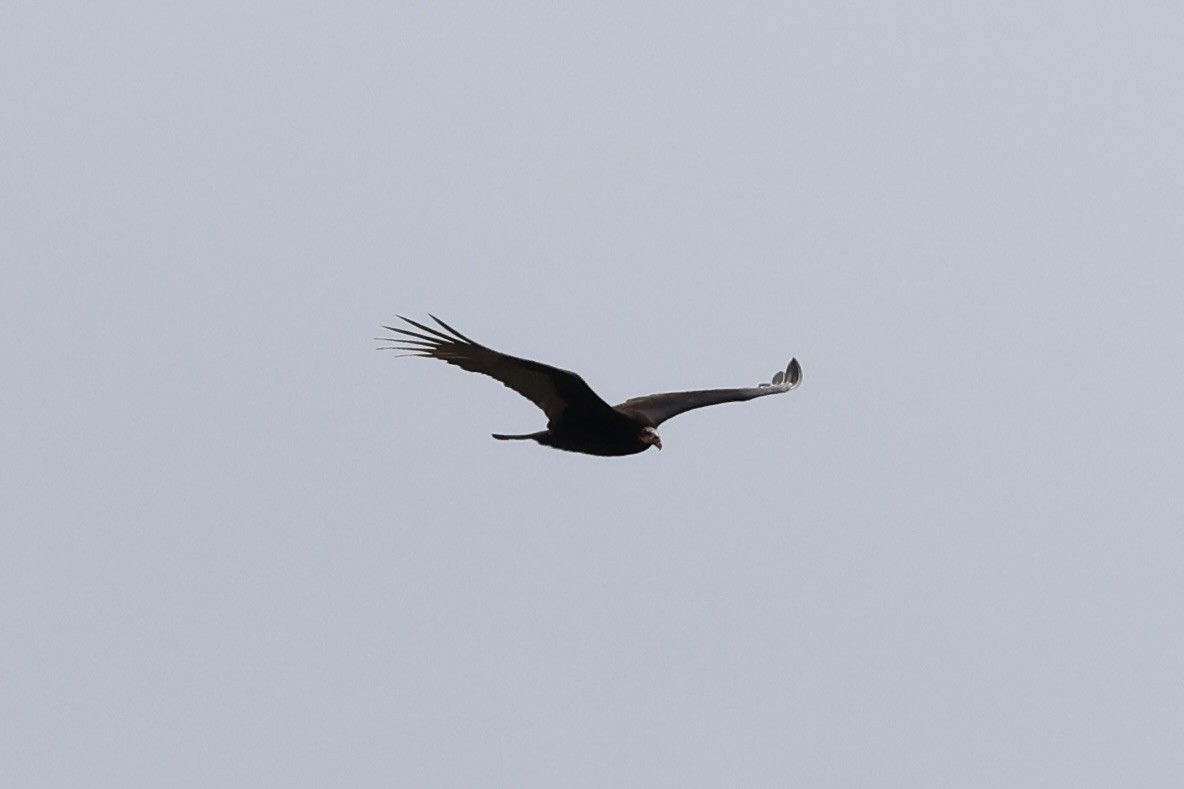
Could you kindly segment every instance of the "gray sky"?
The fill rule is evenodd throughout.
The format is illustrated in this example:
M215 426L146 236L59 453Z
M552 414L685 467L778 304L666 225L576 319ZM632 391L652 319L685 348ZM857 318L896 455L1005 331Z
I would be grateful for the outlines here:
M1179 3L556 4L260 3L15 3L0 26L3 432L0 555L0 769L8 786L168 787L920 787L1179 786L1184 784L1184 495L1181 491L1184 256L1184 11ZM497 349L577 370L609 401L662 390L756 384L797 355L806 383L790 395L695 412L663 426L664 451L608 460L491 441L488 433L538 430L542 413L495 382L435 363L375 353L378 324L431 311Z

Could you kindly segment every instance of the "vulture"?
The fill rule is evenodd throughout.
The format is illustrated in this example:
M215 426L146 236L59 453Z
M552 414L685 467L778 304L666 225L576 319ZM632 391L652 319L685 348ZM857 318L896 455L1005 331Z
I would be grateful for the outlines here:
M652 446L661 449L663 444L656 428L670 418L693 409L788 392L800 386L803 371L795 357L783 371L778 371L769 383L748 387L671 392L636 397L611 407L575 373L533 361L504 354L477 343L433 315L437 328L398 315L410 328L382 326L397 336L375 339L393 344L378 349L401 351L401 355L435 358L469 371L490 376L537 405L549 419L545 430L524 434L492 434L496 440L532 440L542 445L566 451L602 456L623 456L642 452Z

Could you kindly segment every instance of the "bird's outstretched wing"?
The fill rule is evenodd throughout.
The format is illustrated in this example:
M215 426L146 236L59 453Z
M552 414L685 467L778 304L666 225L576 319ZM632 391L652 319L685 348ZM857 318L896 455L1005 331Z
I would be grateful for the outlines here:
M402 316L396 316L419 331L389 326L382 327L403 336L375 339L395 343L379 349L401 351L405 355L435 358L460 367L465 370L490 376L531 401L544 411L549 420L555 420L567 410L586 414L612 410L577 374L540 363L503 354L476 343L434 316L430 316L441 328L436 329Z
M796 358L790 361L786 369L775 374L771 382L754 387L674 392L656 394L633 398L615 406L618 410L643 417L655 426L672 417L690 410L722 403L748 400L763 396L788 392L798 387L802 379L801 368Z

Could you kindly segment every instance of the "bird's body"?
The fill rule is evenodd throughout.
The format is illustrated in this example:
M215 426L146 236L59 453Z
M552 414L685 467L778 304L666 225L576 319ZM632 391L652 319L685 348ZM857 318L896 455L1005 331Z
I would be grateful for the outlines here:
M570 416L563 416L549 422L546 430L529 434L512 436L496 434L492 437L503 440L532 439L543 445L563 450L602 456L621 456L640 453L654 444L653 440L643 440L642 436L656 436L656 433L643 433L645 427L650 427L636 418L614 410L609 413L591 418L574 418Z
M768 383L755 387L674 392L636 397L612 407L599 397L577 374L540 363L503 354L476 343L433 316L440 328L436 329L406 318L401 318L418 331L388 326L383 327L402 336L388 339L400 344L383 348L442 360L468 370L490 376L534 402L548 417L547 429L533 433L513 435L493 434L494 438L502 440L533 440L542 445L568 451L601 456L621 456L639 453L653 446L663 448L656 429L663 421L686 411L720 403L739 401L790 391L801 383L801 368L795 358Z

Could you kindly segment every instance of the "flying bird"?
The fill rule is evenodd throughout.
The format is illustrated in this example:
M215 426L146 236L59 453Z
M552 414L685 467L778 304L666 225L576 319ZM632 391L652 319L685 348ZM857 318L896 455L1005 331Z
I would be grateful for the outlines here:
M393 344L379 349L400 351L402 355L439 359L462 369L490 376L537 405L548 417L547 429L532 433L511 435L492 434L496 440L531 440L556 449L602 456L620 456L640 453L652 446L662 449L662 440L655 429L666 420L690 410L728 402L742 401L790 391L800 386L803 371L795 357L783 371L778 371L770 382L751 387L671 392L636 397L612 407L597 395L578 374L541 363L500 353L473 341L433 315L438 329L398 315L410 328L383 326L398 336L375 339Z

